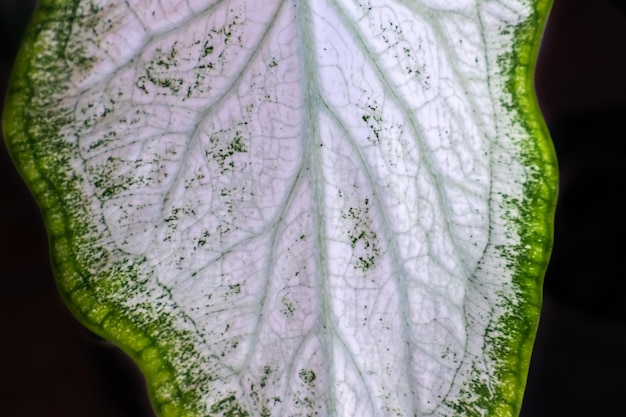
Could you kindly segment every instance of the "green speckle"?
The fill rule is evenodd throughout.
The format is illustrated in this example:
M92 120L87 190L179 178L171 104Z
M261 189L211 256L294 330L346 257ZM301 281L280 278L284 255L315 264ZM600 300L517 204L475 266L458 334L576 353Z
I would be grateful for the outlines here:
M299 376L302 381L310 387L313 387L316 377L315 373L311 370L305 369L301 369L299 373Z
M231 291L235 294L240 294L241 292L241 284L233 284L228 286Z
M269 366L265 365L267 366L263 366L260 370L262 375L261 376L259 384L260 384L261 388L264 388L267 384L267 380L269 376L273 373L273 369Z
M296 308L292 301L285 295L286 296L283 296L281 300L282 304L282 308L280 310L282 314L288 317L293 317L293 316L295 312Z
M351 207L342 214L342 218L349 221L351 225L347 230L347 235L348 241L355 254L354 269L368 270L375 267L376 259L381 253L378 240L377 235L371 228L371 219L369 215L369 199L365 198L363 206Z
M248 417L249 413L238 403L233 393L231 395L222 399L210 406L210 411L212 415L224 417Z
M210 149L206 151L206 155L210 157L218 163L223 172L235 170L235 160L234 158L236 154L244 153L248 151L242 129L234 129L228 129L220 130L214 133L209 137ZM237 125L245 128L246 122L241 122Z

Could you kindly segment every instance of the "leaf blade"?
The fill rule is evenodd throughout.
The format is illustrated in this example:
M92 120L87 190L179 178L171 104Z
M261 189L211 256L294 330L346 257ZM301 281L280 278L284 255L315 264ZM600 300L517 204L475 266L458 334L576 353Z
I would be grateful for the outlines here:
M538 285L520 291L512 276L535 263L545 269L546 254L535 252L522 268L515 263L530 251L549 246L549 224L527 252L522 251L524 219L533 218L532 228L544 219L523 211L521 201L547 199L543 213L551 213L551 150L523 149L520 143L530 132L542 134L541 121L508 103L516 94L504 93L507 77L497 73L475 80L481 69L505 67L497 61L507 47L484 53L484 63L473 68L469 58L456 55L455 36L471 44L477 32L463 32L470 24L502 33L502 16L522 25L523 3L506 8L497 3L459 4L459 10L432 10L428 18L401 4L349 8L347 4L270 2L265 4L221 2L175 15L184 25L179 27L163 15L151 36L137 35L149 22L123 8L64 10L69 15L106 21L103 15L132 28L129 51L86 52L88 46L63 47L46 37L34 42L58 47L55 53L69 61L47 102L32 93L13 93L12 100L30 100L40 112L54 100L63 106L50 130L20 136L18 125L9 135L14 154L44 208L55 248L61 287L82 319L135 354L152 381L153 397L164 415L177 415L183 411L289 415L309 409L330 415L449 414L494 409L494 415L515 414L525 376L510 359L509 350L533 338L502 332L504 323L531 333L537 317ZM41 69L28 73L38 87L50 81ZM86 20L53 36L92 29ZM111 30L101 43L113 47L120 38ZM436 44L448 46L440 54L420 50ZM40 142L54 136L62 153ZM506 141L496 141L509 122L513 128ZM540 126L523 126L518 111ZM511 316L526 309L528 318L512 320ZM545 20L545 2L534 17ZM68 59L68 50L90 59ZM528 198L530 185L542 191ZM456 86L448 91L440 86L447 82ZM74 82L64 78L72 67ZM515 390L505 385L517 378ZM475 117L471 112L493 108ZM27 143L37 151L19 149ZM537 36L526 27L521 34ZM426 26L418 35L412 28ZM30 137L42 139L31 146Z

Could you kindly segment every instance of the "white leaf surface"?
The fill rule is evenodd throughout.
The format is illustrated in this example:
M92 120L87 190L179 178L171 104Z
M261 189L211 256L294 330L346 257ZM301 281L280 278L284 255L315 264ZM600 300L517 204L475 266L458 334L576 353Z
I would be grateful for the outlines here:
M61 163L72 182L68 209L83 227L75 234L90 245L72 251L83 272L64 272L68 298L92 326L116 339L149 369L162 415L178 415L166 404L179 404L188 391L199 401L182 407L199 415L300 416L447 416L515 413L518 376L515 349L527 349L513 333L529 303L536 315L539 290L527 295L515 280L523 266L512 253L526 245L521 227L526 220L521 205L542 167L526 156L533 131L521 118L507 83L511 75L502 58L515 53L517 27L535 18L537 5L525 0L390 1L362 0L227 0L130 1L78 3L63 52L68 76L59 102L65 117L56 140L70 149ZM110 311L123 311L145 335L143 339L106 319ZM177 331L186 334L185 345L158 360L151 346L175 346ZM168 381L157 372L159 360L169 365ZM536 254L534 261L545 264L545 254ZM84 301L87 287L96 301ZM490 404L490 397L499 397L501 405Z

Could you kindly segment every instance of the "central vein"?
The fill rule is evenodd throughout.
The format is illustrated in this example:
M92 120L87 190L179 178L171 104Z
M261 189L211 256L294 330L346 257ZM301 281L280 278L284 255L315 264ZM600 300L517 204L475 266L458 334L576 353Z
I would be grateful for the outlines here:
M319 131L320 118L319 109L322 105L319 93L318 76L316 70L318 66L314 55L315 49L312 9L306 0L296 0L296 21L298 36L300 43L302 84L304 101L304 123L302 133L302 145L305 157L305 172L311 184L315 223L314 238L314 246L316 265L317 298L319 317L318 329L326 365L326 386L324 392L333 393L334 382L332 377L334 364L332 352L332 340L334 332L331 307L329 303L329 296L328 279L329 275L326 230L326 225L324 216L325 206L325 189L326 182L322 172L324 144ZM326 398L327 415L335 415L336 411L335 398L328 394Z

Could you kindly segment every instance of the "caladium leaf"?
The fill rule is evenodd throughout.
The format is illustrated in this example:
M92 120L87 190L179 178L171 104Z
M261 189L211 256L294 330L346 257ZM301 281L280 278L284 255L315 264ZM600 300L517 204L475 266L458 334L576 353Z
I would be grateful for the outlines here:
M551 243L556 170L551 146L534 98L531 75L549 0L443 0L405 1L373 0L194 0L143 1L43 0L27 35L15 71L4 118L6 135L13 157L40 204L47 223L59 288L73 312L88 326L123 347L145 371L155 409L162 416L509 416L518 413L540 306L541 282Z

